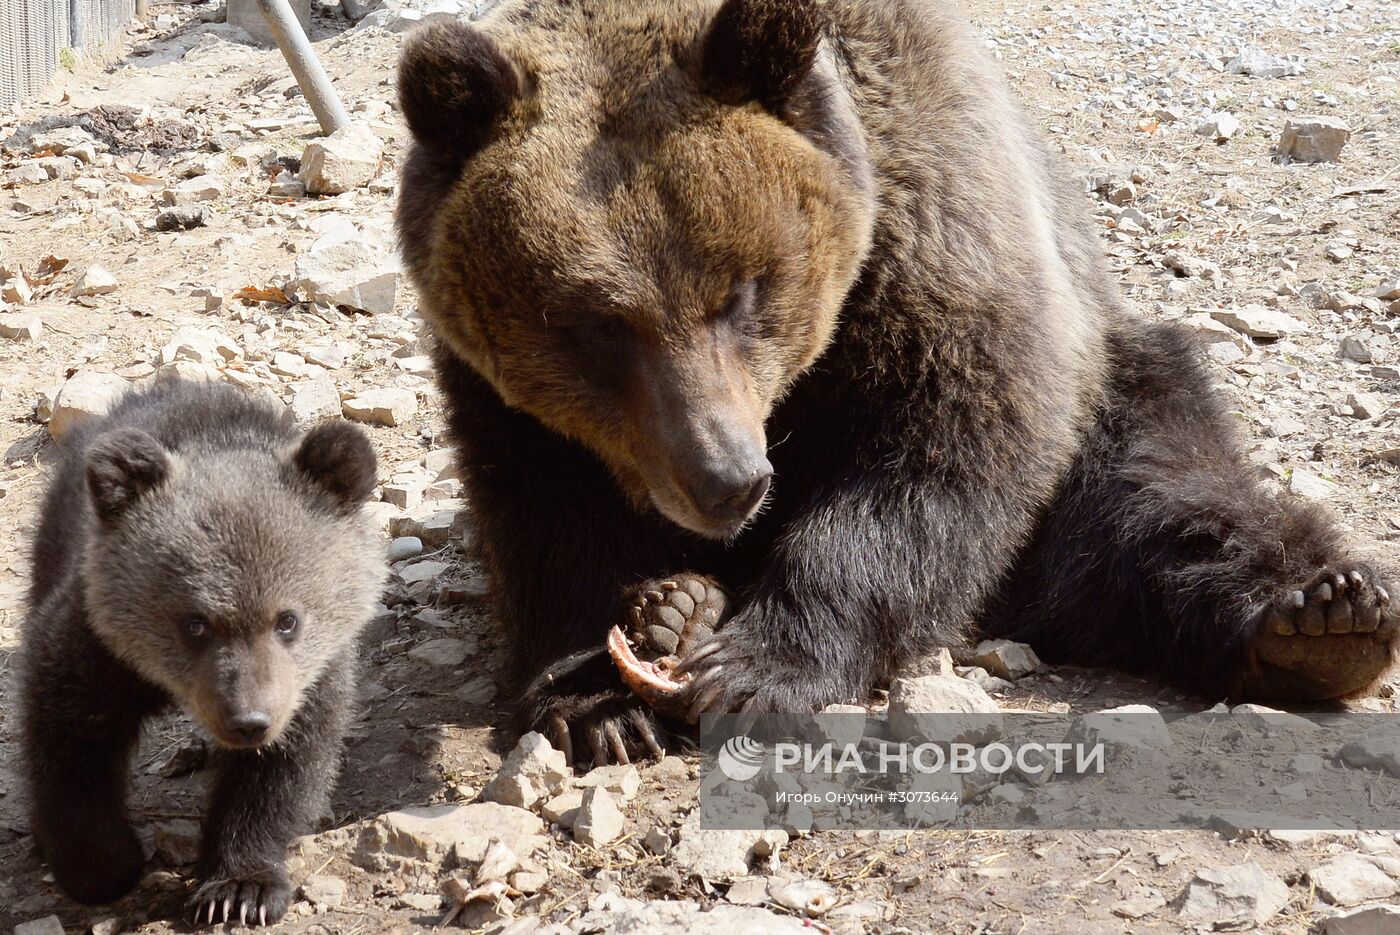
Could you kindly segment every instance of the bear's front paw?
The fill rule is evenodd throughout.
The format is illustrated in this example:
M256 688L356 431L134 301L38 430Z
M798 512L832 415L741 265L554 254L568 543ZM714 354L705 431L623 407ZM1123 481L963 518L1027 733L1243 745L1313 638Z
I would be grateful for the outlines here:
M794 647L773 646L755 636L749 627L736 620L685 659L676 669L677 677L683 684L679 701L688 722L696 724L703 713L807 713L825 704L842 700L846 694L836 686L835 673L808 654Z
M676 678L674 673L679 662L707 643L729 615L730 601L724 589L709 576L686 573L645 583L634 590L629 601L627 631L614 627L607 640L610 655L625 685L657 712L674 717L684 717L684 683Z
M277 866L250 873L222 875L216 874L203 881L190 902L196 924L229 923L235 921L242 925L255 925L266 926L279 920L284 916L292 901L292 888L285 867Z
M1311 701L1339 698L1368 688L1385 670L1392 661L1392 644L1400 630L1400 610L1391 600L1390 589L1368 565L1356 564L1326 569L1263 614L1251 648L1251 666L1242 679L1242 694L1263 699Z

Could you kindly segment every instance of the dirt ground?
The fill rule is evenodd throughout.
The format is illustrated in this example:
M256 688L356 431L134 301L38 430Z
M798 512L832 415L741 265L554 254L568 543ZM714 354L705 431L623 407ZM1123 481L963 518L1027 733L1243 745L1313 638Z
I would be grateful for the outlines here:
M135 762L132 810L152 849L151 873L133 896L112 907L80 908L58 894L34 850L16 763L14 679L29 539L53 443L45 423L49 399L77 371L97 370L139 382L175 360L290 403L328 377L345 400L383 386L412 390L418 409L397 425L368 425L383 466L385 503L374 506L387 535L420 535L426 551L399 564L365 643L364 709L353 729L344 773L322 830L295 848L293 878L343 881L344 896L320 899L311 885L281 925L286 932L363 933L428 930L442 918L439 870L371 868L356 857L364 823L405 806L472 803L501 765L509 707L495 680L497 638L481 602L482 578L463 550L471 515L443 451L441 410L429 377L411 288L400 278L392 305L367 314L326 305L242 302L236 290L288 286L296 263L321 238L348 230L375 250L392 250L390 218L406 133L393 107L393 66L403 34L352 22L335 6L316 9L312 37L347 106L386 146L375 179L342 195L298 197L282 186L316 132L310 111L277 53L251 47L220 23L223 5L152 2L152 18L20 112L0 115L0 265L36 281L0 313L38 316L43 332L0 337L0 527L0 719L0 929L55 915L67 932L187 932L181 913L202 801L204 743L183 716L152 724ZM1361 549L1394 564L1400 535L1400 283L1400 202L1400 9L1384 0L1166 0L1077 0L1035 5L969 0L969 13L1037 123L1080 172L1120 283L1142 315L1195 322L1268 482L1329 502ZM821 932L1128 933L1211 927L1178 911L1180 898L1198 871L1253 862L1287 886L1287 902L1256 927L1268 933L1316 933L1342 908L1322 897L1308 871L1342 854L1400 857L1393 833L1300 838L1208 832L922 832L905 834L823 833L794 838L776 858L779 874L832 885L841 905L808 925ZM525 870L540 875L501 918L467 915L492 932L674 930L652 903L684 901L717 912L738 896L643 843L655 827L675 841L696 797L694 758L640 766L640 791L625 798L623 836L594 848L556 826ZM1200 710L1217 701L1109 672L1047 667L992 693L1003 708L1084 711L1137 702L1165 711ZM1315 113L1346 120L1352 131L1339 163L1291 164L1273 155L1286 119ZM1253 340L1192 316L1253 306L1285 314L1294 327L1277 340ZM94 152L54 155L38 181L32 143L81 118ZM1230 71L1242 48L1301 62L1302 73L1260 78ZM178 331L191 327L216 332L238 345L231 354L180 353ZM202 212L202 227L158 231L155 218L172 203ZM769 903L729 930L768 932L792 911ZM113 275L115 290L73 297L77 277L96 264ZM629 929L606 909L616 895L645 901ZM1198 133L1199 124L1222 111L1239 120L1234 134ZM1393 712L1391 685L1353 709ZM1400 902L1400 881L1363 902Z

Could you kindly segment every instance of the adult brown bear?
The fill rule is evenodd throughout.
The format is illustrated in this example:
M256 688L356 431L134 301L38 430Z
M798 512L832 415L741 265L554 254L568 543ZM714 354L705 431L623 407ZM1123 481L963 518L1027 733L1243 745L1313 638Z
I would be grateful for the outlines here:
M623 690L603 650L604 635L632 604L661 620L720 607L705 596L717 581L733 596L721 634L686 661L688 710L800 709L861 695L915 654L974 630L1028 640L1048 658L1155 672L1210 694L1326 699L1365 688L1385 669L1400 620L1376 571L1350 558L1331 520L1317 507L1279 498L1257 486L1189 336L1126 313L1104 268L1078 192L1028 127L969 32L942 4L921 0L506 0L475 27L436 24L413 37L401 61L399 96L415 142L405 169L398 220L409 267L438 338L437 368L520 676L529 681L521 716L585 759L624 758L656 745L652 710Z

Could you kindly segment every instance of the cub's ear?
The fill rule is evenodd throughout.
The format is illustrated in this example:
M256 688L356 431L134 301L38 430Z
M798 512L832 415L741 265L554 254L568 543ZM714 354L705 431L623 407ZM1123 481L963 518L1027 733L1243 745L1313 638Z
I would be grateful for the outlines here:
M99 519L105 523L112 523L151 490L159 485L169 476L171 465L168 453L156 439L144 431L132 428L123 428L106 433L94 441L86 456L86 480L90 497Z
M816 0L725 0L715 17L704 39L701 63L703 79L709 93L725 103L738 104L754 100L773 110L780 108L811 70L827 18Z
M376 482L376 456L365 434L350 424L342 422L327 422L313 428L304 438L292 458L292 465L298 472L332 498L340 513L354 513L366 501Z
M466 156L482 145L493 123L520 94L521 80L516 68L482 32L461 22L433 22L412 32L400 57L398 72L399 104L414 138L426 146Z

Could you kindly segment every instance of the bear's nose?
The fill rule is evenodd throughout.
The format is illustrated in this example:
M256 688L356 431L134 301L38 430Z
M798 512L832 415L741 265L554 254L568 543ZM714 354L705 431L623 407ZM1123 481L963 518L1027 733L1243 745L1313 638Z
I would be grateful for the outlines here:
M271 716L264 712L255 710L239 713L229 718L226 722L226 728L229 734L241 742L251 745L261 742L268 734L272 721Z
M728 522L745 520L762 500L768 489L773 472L772 464L764 456L757 459L736 464L732 462L716 464L698 474L693 481L692 497L697 506L711 518Z

